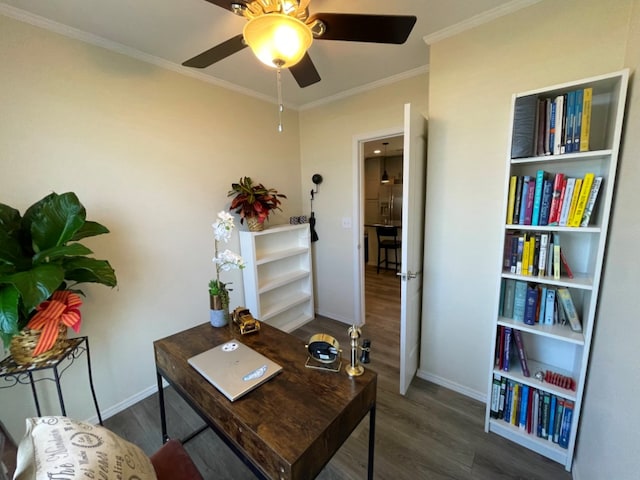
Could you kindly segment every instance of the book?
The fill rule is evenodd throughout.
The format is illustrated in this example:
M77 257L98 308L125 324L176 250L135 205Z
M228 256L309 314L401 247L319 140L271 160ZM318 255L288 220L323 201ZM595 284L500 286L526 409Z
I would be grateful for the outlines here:
M568 448L569 440L570 440L571 428L574 405L573 401L565 400L564 408L563 410L558 445L563 448Z
M553 288L547 288L546 295L545 309L544 324L547 325L552 325L554 322L555 300L556 293Z
M515 195L516 185L518 178L516 175L510 177L507 213L506 224L513 224L513 216L515 201Z
M572 177L566 178L566 185L563 193L561 196L561 207L559 221L559 226L567 226L567 221L569 214L570 206L572 201L574 188L576 182L576 178Z
M511 158L520 158L531 157L535 155L535 133L538 104L536 96L527 96L525 97L519 97L515 99L512 133Z
M549 126L549 139L547 149L550 155L554 152L555 139L556 125L556 103L554 100L550 100Z
M500 388L501 382L501 378L499 374L494 373L493 377L492 386L491 400L490 409L490 414L491 418L498 418L499 412Z
M582 331L582 327L580 321L577 311L572 299L569 289L565 287L560 287L556 289L556 294L559 300L560 305L561 305L567 320L572 330L578 332Z
M550 180L545 178L543 182L543 187L541 203L540 211L539 224L541 226L546 226L548 222L552 197L553 187L553 182Z
M511 414L511 407L512 403L513 391L514 382L508 379L505 394L505 401L504 414L503 418L506 422L510 422Z
M513 328L512 334L514 338L517 353L520 365L522 370L522 374L526 377L530 377L530 371L528 367L528 364L521 331Z
M505 283L504 296L504 301L503 316L507 318L513 318L513 310L515 294L515 286L516 280L512 279L506 279Z
M580 225L586 206L591 190L592 185L595 177L594 173L590 172L585 174L580 191L580 194L576 206L573 218L571 220L569 226L576 227L580 226Z
M512 224L519 224L519 220L520 210L522 196L523 176L517 176L515 195L513 216L512 220Z
M506 377L502 377L501 380L500 394L499 401L499 407L498 418L503 419L504 417L505 404L506 396L506 388L507 384Z
M529 242L529 236L525 234L524 236L523 243L522 264L520 273L523 275L529 275L529 257L530 253Z
M513 389L512 401L511 410L511 417L509 421L512 425L516 425L519 417L520 409L520 394L521 384L514 382Z
M520 413L518 425L521 430L526 430L527 422L527 416L529 409L528 405L529 395L529 385L521 385L521 390L520 395L521 399L520 404Z
M557 225L559 216L560 198L563 184L564 180L564 173L556 173L554 178L550 208L548 220L548 225Z
M547 293L547 286L541 286L539 293L539 299L538 324L543 326L544 322L545 312Z
M555 130L553 146L553 154L556 155L563 153L563 144L562 140L563 134L564 103L564 95L559 95L554 99L555 105Z
M510 365L511 343L512 329L509 327L504 327L504 343L503 352L502 371L509 371Z
M524 321L524 317L526 304L527 288L527 282L523 281L516 281L514 299L513 315L513 319L517 321Z
M567 223L568 226L570 224L571 220L574 216L580 191L582 185L583 179L581 178L576 178L573 193L570 204L569 209Z
M554 245L551 237L550 236L549 243L550 241L549 246L547 252L547 258L546 275L548 276L552 276L553 274L553 259Z
M538 170L536 174L533 207L531 219L531 225L535 226L539 225L540 215L540 210L542 202L542 197L544 182L547 173L543 170Z
M563 203L564 205L567 183L569 178L565 176L562 181L559 200L558 205L557 216L553 225L559 225L562 209Z
M556 403L556 410L554 420L553 439L553 443L558 443L560 435L561 424L564 410L565 400L559 397L558 396Z
M525 302L525 310L523 320L525 324L530 325L535 325L536 316L535 316L538 299L538 290L536 285L527 285L527 288Z
M500 369L502 368L503 361L504 335L504 327L498 326L496 339L495 360L495 368Z
M546 99L538 99L537 137L536 154L537 156L541 156L545 154L545 150L544 146L546 127Z
M539 272L539 258L541 238L541 232L536 232L532 239L532 246L531 246L533 253L529 255L533 257L532 267L530 274L533 276L538 276Z
M589 151L590 143L590 130L591 120L592 98L592 87L586 87L583 92L582 115L582 120L580 138L580 146L579 151L582 152Z
M589 226L592 214L594 210L600 188L603 181L603 176L597 176L599 177L594 177L591 189L580 224L581 227L585 227Z
M563 268L565 273L568 278L572 279L575 277L574 276L571 269L570 268L566 258L564 254L564 251L561 247L560 252L561 267L561 272Z
M553 271L553 278L557 280L560 279L561 275L560 264L561 264L560 255L560 238L559 233L555 232L553 235L553 265L552 263Z
M533 434L533 429L535 429L537 435L539 436L539 427L540 423L539 420L539 405L540 405L539 401L540 393L538 389L534 389L533 395L532 416L532 432Z
M544 232L540 234L540 247L539 251L538 272L538 276L544 277L546 273L546 267L548 250L549 242L549 234Z
M524 251L525 239L525 235L518 235L517 254L516 271L515 273L519 275L522 274L522 266Z
M555 418L557 406L557 397L554 395L552 395L550 401L550 413L549 418L548 435L547 439L552 442L555 428Z
M551 155L550 144L551 127L552 109L552 100L548 97L545 101L545 125L544 132L545 130L544 143L544 155Z
M528 185L525 210L524 221L524 225L531 225L532 221L532 216L535 194L536 179L534 177L530 177Z
M519 217L519 224L524 225L525 219L525 215L527 207L527 202L529 186L530 181L531 177L526 174L523 178L521 193L521 197Z
M511 237L511 251L510 264L509 269L511 273L516 273L518 257L518 248L519 236L514 233Z
M526 422L526 429L527 433L531 434L533 426L533 401L534 393L536 389L530 386L528 394L528 404Z
M500 285L499 302L498 314L499 316L503 316L504 308L504 301L505 279L501 277L500 281Z
M573 137L572 152L580 152L580 136L582 124L583 93L583 89L580 89L575 92L576 96L575 101L575 116Z
M567 93L566 110L566 123L565 146L565 153L571 153L573 146L573 141L575 118L575 101L576 91L571 91Z
M541 429L541 438L548 438L549 415L550 403L550 394L546 392L543 393L542 404Z

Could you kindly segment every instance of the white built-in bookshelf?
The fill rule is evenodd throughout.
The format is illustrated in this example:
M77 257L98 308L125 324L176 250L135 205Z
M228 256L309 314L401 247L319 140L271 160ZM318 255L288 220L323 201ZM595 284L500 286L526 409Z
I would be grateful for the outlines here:
M241 253L247 263L243 273L243 281L246 307L250 310L254 317L288 333L314 318L314 308L309 224L275 226L258 232L240 231Z
M485 430L498 434L564 465L567 471L571 470L588 370L589 356L597 319L599 293L615 184L629 71L622 71L517 94L512 97L512 133L506 162L502 258L497 277L493 341L488 389ZM558 172L565 177L586 180L588 172L603 178L591 218L586 226L549 225L529 224L514 224L509 191L514 189L513 177L537 179L541 170L545 172L545 178L553 180ZM561 97L565 114L561 130L569 133L577 116L570 104L577 105L578 90L584 99L586 90L592 93L588 149L574 151L564 139L564 153L546 154L540 150L538 138L548 145L541 129L547 128L545 100ZM563 320L565 308L556 303L548 325L544 317L550 290L568 288L581 324L581 331L575 331ZM544 276L539 276L539 240L545 233L550 241L557 239L574 278L569 278L566 268L561 266L559 276L554 274L553 263L546 262ZM526 284L533 316L529 315L527 325L511 303L513 292L509 292L518 282ZM530 375L525 377L514 340L510 345L509 366L505 371L505 337L508 330L512 336L519 330ZM523 251L530 244L533 270L524 272L517 264L523 258L512 247L512 237L524 238ZM567 382L556 384L548 377L543 380L536 378L536 372L553 372L571 379L575 386ZM520 398L513 399L513 391L519 392ZM540 299L534 307L532 302L536 295ZM545 422L544 431L537 426ZM555 423L546 422L552 416ZM523 391L528 401L523 401Z

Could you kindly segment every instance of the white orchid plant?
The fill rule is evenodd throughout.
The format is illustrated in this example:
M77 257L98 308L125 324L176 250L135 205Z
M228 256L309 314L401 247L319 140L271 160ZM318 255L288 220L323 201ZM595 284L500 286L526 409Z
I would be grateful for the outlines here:
M216 270L216 278L209 282L209 293L213 296L220 296L224 307L229 305L229 290L228 286L231 282L224 283L220 279L220 272L235 269L243 269L245 266L244 258L228 249L221 252L219 246L221 242L227 243L229 240L234 229L234 219L232 215L226 211L222 211L217 214L217 219L212 225L214 232L214 241L215 255L213 259Z

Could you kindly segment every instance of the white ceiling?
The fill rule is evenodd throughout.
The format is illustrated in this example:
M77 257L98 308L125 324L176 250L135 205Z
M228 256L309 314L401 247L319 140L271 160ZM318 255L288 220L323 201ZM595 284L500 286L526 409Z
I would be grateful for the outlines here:
M193 74L193 69L179 66L182 62L241 32L245 22L243 18L204 0L0 0L0 13L33 23L153 62ZM310 0L310 13L326 12L417 15L417 22L406 43L402 45L387 45L367 43L315 40L308 52L323 80L302 90L288 72L283 72L283 97L289 106L302 107L364 88L368 85L426 70L429 60L425 36L444 35L529 5L535 0ZM194 71L206 80L237 87L242 91L270 100L276 98L276 77L274 71L261 64L247 48L205 69Z

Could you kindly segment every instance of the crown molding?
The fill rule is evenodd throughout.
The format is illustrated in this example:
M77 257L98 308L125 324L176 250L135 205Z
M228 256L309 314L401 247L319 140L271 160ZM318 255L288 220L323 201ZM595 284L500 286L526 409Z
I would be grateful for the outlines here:
M261 94L249 89L241 87L229 82L215 78L192 69L140 51L124 45L104 38L45 18L5 4L0 3L0 14L62 35L71 38L127 56L192 78L273 104L277 104L277 99ZM294 109L295 107L284 104L289 108Z
M498 18L512 13L540 2L542 0L514 0L510 2L472 17L456 24L423 37L424 42L429 46L440 41L476 27L494 20Z
M420 67L373 82L326 97L322 99L304 104L298 107L298 111L306 110L344 99L345 98L362 93L406 79L425 74L429 72L429 65L425 65Z

